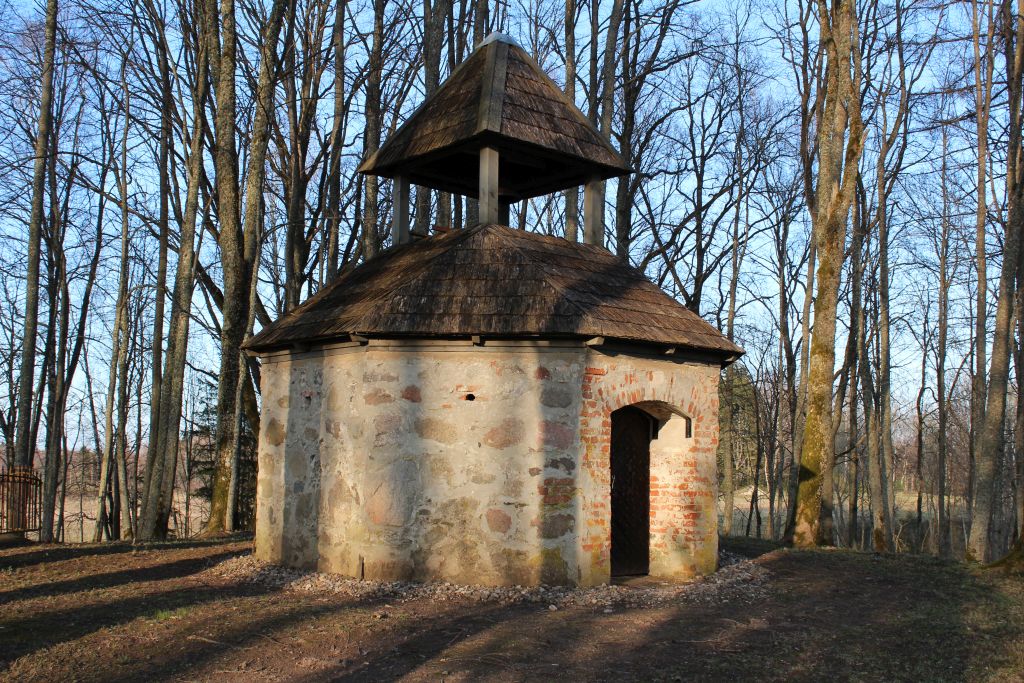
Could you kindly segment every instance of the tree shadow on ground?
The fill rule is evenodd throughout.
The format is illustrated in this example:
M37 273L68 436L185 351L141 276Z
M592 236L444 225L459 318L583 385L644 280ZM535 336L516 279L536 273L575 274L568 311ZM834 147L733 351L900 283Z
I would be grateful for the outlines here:
M1020 583L995 583L965 566L918 556L882 556L844 551L778 551L756 561L770 573L768 583L754 591L714 593L700 602L679 602L659 608L604 610L600 604L549 610L546 603L513 605L419 599L401 601L288 591L197 574L198 565L218 560L227 549L213 547L194 558L169 555L164 565L120 570L105 559L92 563L92 581L103 585L89 593L86 573L67 581L64 566L52 572L57 581L22 601L9 601L0 613L0 676L29 680L75 679L84 681L209 679L258 680L273 677L306 683L323 680L368 681L449 677L464 680L577 680L940 681L985 680L992 671L1019 673L1022 664L1010 650L1024 637L1024 601L1009 598Z
M316 596L295 595L295 599L276 599L280 589L254 583L213 580L209 583L194 575L212 564L240 553L236 549L204 554L133 569L93 574L84 568L76 578L11 592L0 616L0 670L20 678L50 680L61 667L69 667L80 680L170 680L239 649L275 647L274 631L286 638L292 626L307 626L321 616L353 611L359 622L372 622L371 612L381 604L383 598L320 601ZM89 638L106 630L123 644L115 646L113 653L102 654L103 642ZM67 647L86 648L77 662L66 660ZM28 657L49 650L40 660ZM185 549L189 544L179 544L174 549ZM110 566L93 563L92 569ZM57 669L47 669L47 660Z
M251 534L207 540L198 540L175 542L132 543L128 541L115 541L103 543L62 545L54 544L41 545L33 544L7 549L0 553L0 571L8 571L45 563L51 563L96 556L112 555L171 547L177 550L206 547L247 540Z
M719 536L719 549L749 559L755 558L785 547L784 542L745 536Z
M980 598L985 589L963 566L929 562L928 558L882 557L861 553L815 551L776 554L768 565L772 573L771 593L765 602L751 605L716 624L710 637L680 641L671 656L677 663L661 671L684 678L697 677L716 679L756 677L761 680L810 681L831 680L958 681L966 678L972 655L972 635L965 618L967 610ZM634 672L642 677L654 671L643 663L652 661L652 649L686 631L687 608L675 609L651 627L623 657L640 665Z
M630 644L638 638L638 632L645 632L654 638L643 657L657 657L663 664L665 648L677 642L657 633L651 633L646 623L657 615L664 615L666 610L632 609L615 609L610 615L593 608L571 608L567 610L549 611L543 606L535 607L516 622L483 633L476 639L466 639L463 647L445 653L443 668L437 658L424 667L424 674L437 674L440 668L460 679L471 680L505 679L516 680L551 680L557 676L576 680L650 680L662 673L661 667L655 668L649 676L637 676L638 663L631 655ZM691 608L686 614L688 619L697 619L687 627L687 637L702 640L712 637L716 625L713 615L696 612Z
M147 649L118 671L118 676L131 681L158 681L175 679L185 672L202 671L201 679L215 678L208 669L203 671L203 666L235 651L248 650L262 651L272 646L288 650L278 638L287 638L293 627L305 626L321 617L347 612L363 620L372 620L372 611L384 603L380 597L341 603L331 602L312 603L309 599L278 603L283 609L255 613L253 618L231 623L206 622L198 624L194 621L182 624L166 635L163 642L176 642L178 647L170 648L159 645ZM212 638L197 634L198 627L211 632ZM293 671L285 678L295 680ZM229 673L218 670L217 674ZM312 680L323 680L318 676Z
M79 639L97 631L127 623L139 617L150 616L157 612L191 608L231 597L254 596L269 592L267 588L249 584L241 584L234 586L188 586L139 594L134 597L93 601L78 607L36 612L30 616L20 615L0 620L0 629L6 634L0 654L0 664L8 664L21 657L62 643Z
M65 595L82 591L100 590L130 583L138 583L180 578L202 571L211 565L237 555L233 550L220 553L130 569L97 574L92 574L62 581L52 581L22 588L6 591L0 591L0 605L22 600L51 596Z
M515 622L529 612L536 612L539 608L522 606L512 607L495 604L477 607L471 611L455 615L448 613L424 620L417 620L414 631L402 637L387 650L349 666L341 665L300 678L292 679L297 683L313 683L324 680L352 682L394 680L415 671L426 661L438 662L437 655L445 653L457 644L493 629Z
M765 562L772 574L771 591L764 600L707 605L684 604L656 610L634 610L605 614L583 609L534 614L500 623L480 635L440 652L423 666L433 673L442 666L449 674L469 680L496 679L543 680L571 674L572 680L748 680L817 681L821 680L956 681L967 679L977 637L967 623L966 612L984 599L987 588L963 566L930 561L926 558L876 557L867 554L822 552L783 552Z

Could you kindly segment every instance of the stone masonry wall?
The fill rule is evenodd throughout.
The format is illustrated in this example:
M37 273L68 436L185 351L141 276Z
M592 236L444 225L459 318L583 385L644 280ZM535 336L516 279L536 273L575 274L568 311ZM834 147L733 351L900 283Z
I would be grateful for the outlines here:
M693 438L686 439L684 418L667 419L652 447L652 575L682 577L713 570L716 550L714 444L717 439L717 367L603 354L580 347L371 345L263 358L263 428L260 433L256 553L262 560L373 579L441 579L472 584L603 583L609 579L609 465L610 411L632 402L660 401L692 417ZM671 415L662 404L650 404L652 413Z

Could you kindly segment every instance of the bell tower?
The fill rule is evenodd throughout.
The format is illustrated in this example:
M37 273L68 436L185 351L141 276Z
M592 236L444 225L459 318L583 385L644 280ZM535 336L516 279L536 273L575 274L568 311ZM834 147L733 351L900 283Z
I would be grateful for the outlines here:
M409 217L410 184L478 198L480 223L508 225L511 203L583 185L584 243L603 245L604 230L600 187L605 180L631 173L623 159L523 48L505 34L492 33L452 74L358 170L363 173L389 178L393 183L392 242L398 245L412 240Z

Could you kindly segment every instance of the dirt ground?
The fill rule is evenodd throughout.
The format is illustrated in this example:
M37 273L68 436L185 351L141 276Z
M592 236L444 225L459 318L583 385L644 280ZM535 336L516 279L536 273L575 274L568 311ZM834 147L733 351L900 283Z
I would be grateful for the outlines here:
M139 549L123 544L76 546L29 546L0 550L0 679L15 681L377 681L662 680L743 681L1024 681L1024 581L918 556L877 556L855 552L772 550L762 543L729 541L728 550L754 557L770 576L755 600L723 595L723 599L645 608L570 606L552 611L547 604L506 604L454 599L358 597L294 590L221 577L210 567L249 551L249 540L232 539L218 542L170 544Z

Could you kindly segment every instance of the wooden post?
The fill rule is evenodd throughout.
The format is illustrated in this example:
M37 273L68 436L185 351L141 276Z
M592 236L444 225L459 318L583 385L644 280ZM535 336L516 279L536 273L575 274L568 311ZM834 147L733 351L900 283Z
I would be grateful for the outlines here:
M603 208L603 181L597 178L593 178L586 183L584 193L584 243L603 246L604 242Z
M506 201L499 201L499 224L506 226L510 226L510 202Z
M483 224L499 223L500 219L498 165L499 161L499 155L496 149L489 147L484 147L480 149L479 166L479 222Z
M395 246L406 243L410 240L410 231L409 208L410 194L409 185L407 179L401 176L397 176L393 179L392 192L392 241Z

